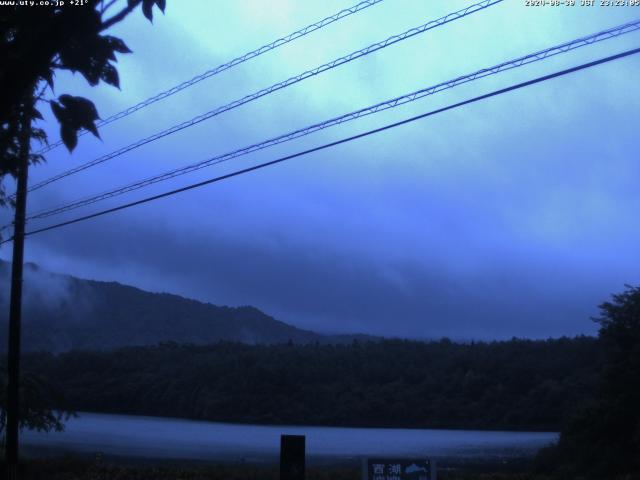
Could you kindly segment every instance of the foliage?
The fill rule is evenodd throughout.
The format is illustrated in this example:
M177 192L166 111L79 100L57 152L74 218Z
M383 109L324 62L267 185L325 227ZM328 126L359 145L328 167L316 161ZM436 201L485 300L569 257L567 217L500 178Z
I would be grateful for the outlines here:
M31 140L48 141L43 129L32 127L33 121L43 119L35 104L43 100L47 86L53 94L55 73L59 69L80 73L92 87L101 81L119 88L119 77L115 65L117 53L130 53L129 49L121 39L102 33L122 20L140 4L144 14L151 22L154 4L164 12L166 0L130 0L111 16L108 12L117 3L112 1L89 0L77 8L66 6L39 6L35 8L27 8L18 2L0 7L0 109L0 179L7 174L16 175L20 156L20 140L23 135L28 135ZM99 117L92 102L84 98L65 94L47 101L60 124L61 138L69 150L73 150L77 143L77 132L83 128L98 136L95 122ZM29 159L32 164L43 160L42 155L32 154ZM0 185L0 205L7 201L4 191ZM26 117L27 132L23 131Z
M53 94L55 72L59 70L79 72L92 87L101 81L119 88L115 53L131 52L121 39L102 33L122 20L140 4L144 14L151 21L154 4L164 11L166 0L129 0L121 9L111 16L107 12L117 3L112 1L89 0L82 5L39 5L30 8L20 2L0 7L0 206L8 202L1 179L8 174L16 176L24 154L24 143L36 140L42 143L48 141L45 131L32 125L35 121L44 119L36 104L43 100L47 86ZM52 410L51 405L61 402L56 390L36 375L25 375L21 380L21 427L45 431L61 429L67 412ZM77 132L83 128L98 136L96 121L99 117L96 109L90 99L64 94L55 99L47 100L60 125L62 141L70 151L77 145ZM6 391L4 378L0 383L0 429L4 429L5 419ZM36 163L44 160L42 155L28 153L28 163Z
M20 387L21 404L20 421L20 427L24 429L42 431L62 431L64 427L64 421L74 413L64 409L56 410L51 406L65 402L58 388L47 381L42 376L32 373L27 373L21 378ZM0 433L4 432L6 417L6 368L2 366L0 372Z
M597 394L592 403L578 412L563 430L558 446L544 451L539 459L540 467L555 470L561 476L582 475L586 478L611 478L617 475L640 475L640 288L629 287L625 292L613 296L612 301L600 304L601 316L595 319L600 325L599 335L604 354Z
M357 342L348 345L290 344L252 346L234 343L220 343L208 346L181 345L168 343L153 347L129 347L110 352L74 351L58 355L42 353L25 355L25 367L43 373L65 391L67 402L59 405L75 410L177 417L229 422L371 426L433 427L554 430L560 428L563 418L591 391L599 354L598 344L592 337L546 341L514 340L503 342L458 344L446 341L424 343L407 341Z

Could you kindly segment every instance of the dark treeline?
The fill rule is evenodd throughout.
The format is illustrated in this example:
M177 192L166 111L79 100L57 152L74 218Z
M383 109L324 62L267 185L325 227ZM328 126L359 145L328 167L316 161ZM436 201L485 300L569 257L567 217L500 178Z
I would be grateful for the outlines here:
M34 353L24 356L25 367L58 386L66 398L62 404L56 406L74 410L176 417L229 422L375 426L558 430L571 412L588 398L596 382L601 355L598 340L588 337L542 341L516 340L500 342L459 344L444 340L429 343L393 340L342 345L248 345L236 343L220 343L208 346L164 344L153 347L129 347L109 352L73 351L61 354Z

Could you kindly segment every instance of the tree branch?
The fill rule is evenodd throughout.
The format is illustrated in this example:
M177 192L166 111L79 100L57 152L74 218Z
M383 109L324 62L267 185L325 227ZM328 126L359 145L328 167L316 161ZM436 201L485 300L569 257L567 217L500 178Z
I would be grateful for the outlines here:
M37 102L44 99L42 98L45 92L48 85L46 82L41 82L43 83L42 87L35 97L35 102Z
M120 22L139 5L140 1L138 1L124 8L119 12L107 20L103 21L100 31L103 31Z
M103 15L119 0L111 0L110 3L109 1L105 7L104 2L102 2L101 13L101 15Z

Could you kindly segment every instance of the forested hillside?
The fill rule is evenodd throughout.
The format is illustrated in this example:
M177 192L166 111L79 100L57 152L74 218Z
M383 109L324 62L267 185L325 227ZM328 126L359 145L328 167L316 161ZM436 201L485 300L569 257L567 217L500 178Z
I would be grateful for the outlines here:
M25 264L23 348L28 351L41 351L62 352L74 349L104 350L127 346L154 345L160 342L173 341L182 343L207 344L223 340L250 343L282 343L290 340L297 343L318 342L322 343L349 342L354 338L374 338L363 335L323 335L286 324L251 306L236 307L218 306L166 293L154 293L118 283L88 280L48 272L33 264ZM0 334L0 352L6 348L6 323L8 308L9 263L0 261Z
M67 399L59 406L84 411L154 415L234 422L336 425L558 430L569 412L589 398L595 380L600 354L599 344L592 337L542 341L515 340L504 342L457 344L446 340L428 343L405 341L357 342L347 345L246 345L235 343L220 343L208 346L164 344L158 346L125 348L110 352L75 351L62 354L30 354L25 357L25 368L37 372L59 387Z

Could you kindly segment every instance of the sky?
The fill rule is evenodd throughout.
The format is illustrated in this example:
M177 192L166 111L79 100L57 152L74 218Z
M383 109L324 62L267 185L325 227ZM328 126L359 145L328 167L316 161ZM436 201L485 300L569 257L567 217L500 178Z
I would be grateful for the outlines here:
M49 270L92 279L116 281L153 291L169 292L220 305L253 305L284 322L321 332L370 334L412 338L499 339L517 337L542 338L596 333L597 306L627 285L640 285L640 187L639 137L638 130L640 59L637 55L430 117L392 130L145 205L29 237L24 258ZM526 6L524 0L506 1L296 84L32 193L28 199L29 212L50 208L244 146L461 75L639 18L640 7ZM90 97L104 118L205 71L356 3L347 1L255 0L169 0L164 17L157 11L152 25L137 11L109 33L122 37L134 53L118 56L121 90L109 86L89 87L81 76L59 72L54 95L66 93ZM30 169L31 184L341 56L474 3L455 0L387 0L205 81L101 129L101 140L84 135L72 155L60 147L47 154L47 163ZM640 46L640 31L451 89L411 103L63 215L29 224L36 228L158 193L330 142L539 76ZM50 139L58 140L58 129L46 104L42 109ZM0 258L10 259L10 247L1 246ZM4 209L0 217L6 224L11 213Z

